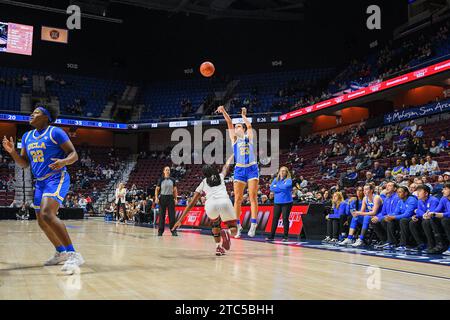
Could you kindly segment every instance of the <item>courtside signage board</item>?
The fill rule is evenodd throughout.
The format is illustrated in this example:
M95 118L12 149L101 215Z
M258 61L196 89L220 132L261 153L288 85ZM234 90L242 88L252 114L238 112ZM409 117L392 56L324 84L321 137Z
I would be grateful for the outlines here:
M203 206L196 206L191 209L182 222L182 227L212 228L212 221L207 216ZM307 214L309 207L308 205L293 205L289 218L289 235L293 236L293 235L297 236L301 233L303 225L302 220L302 215ZM268 233L270 233L273 219L273 206L259 206L258 211L258 226L257 231ZM247 229L250 225L251 211L251 206L242 206L240 219L243 227ZM277 225L276 234L283 234L284 230L282 218L280 217ZM182 214L185 208L184 206L176 206L176 219L178 219ZM167 214L165 218L165 223L169 226L169 219ZM159 220L159 216L157 217L157 224ZM223 227L227 226L224 223Z

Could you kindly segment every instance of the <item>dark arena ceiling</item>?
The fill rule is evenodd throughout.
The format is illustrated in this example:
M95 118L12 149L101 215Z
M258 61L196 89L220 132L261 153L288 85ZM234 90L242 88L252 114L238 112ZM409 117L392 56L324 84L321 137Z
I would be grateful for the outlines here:
M68 5L73 4L79 5L83 12L92 14L107 15L112 4L120 4L175 13L182 13L203 15L210 19L227 18L252 19L265 20L290 21L298 21L303 19L306 0L76 0L68 1L62 0L54 1L50 0L44 1L39 0L35 1L17 1L1 0L0 3L21 5L28 6L47 6L54 8L65 9Z

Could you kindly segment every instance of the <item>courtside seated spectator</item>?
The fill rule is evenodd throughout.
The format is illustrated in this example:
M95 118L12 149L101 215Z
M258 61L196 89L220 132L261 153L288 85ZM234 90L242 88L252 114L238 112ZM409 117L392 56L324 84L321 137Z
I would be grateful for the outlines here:
M418 164L417 161L416 157L412 157L411 159L411 163L409 167L409 175L412 176L417 176L422 174L423 170L423 169L422 165Z
M404 218L408 218L414 215L414 213L417 208L417 198L411 195L409 189L403 185L397 188L397 194L399 198L396 208L392 212L388 212L381 223L376 224L376 228L374 229L378 236L384 243L377 248L388 250L394 250L399 242L401 247L406 246L406 236L405 232L401 233L400 241L398 241L396 234L400 229L400 220Z
M334 163L333 163L330 169L328 169L325 176L323 176L323 179L332 179L336 177L338 173L338 168L336 164Z
M440 254L438 253L450 254L450 250L449 246L450 242L450 185L448 182L443 189L443 195L440 201L438 206L434 212L429 212L424 214L424 219L430 219L431 226L433 231L434 238L436 246L428 251L426 252L433 254Z
M353 187L356 183L358 178L358 174L355 167L352 167L348 169L346 174L344 174L341 176L340 185L344 187Z
M423 185L417 186L418 206L413 215L410 219L403 219L402 224L403 232L407 232L407 228L409 229L414 239L416 247L412 247L414 251L424 251L427 247L426 243L428 243L429 250L435 247L430 221L430 219L423 219L424 214L435 211L439 204L439 199L431 195L430 187Z
M385 175L385 171L383 167L382 167L378 161L376 161L371 171L373 174L374 179L383 179Z
M418 138L423 138L424 134L424 132L422 126L419 126L417 132L416 130L415 136Z
M440 169L437 161L432 159L431 155L429 155L426 157L426 161L424 164L424 172L431 176L434 175L436 175L440 173Z
M436 156L440 154L441 153L441 149L439 145L438 146L436 142L434 139L431 143L430 150L429 150L431 155Z
M405 168L403 164L401 159L397 159L396 161L396 165L392 170L391 172L394 177L399 174L403 174L405 169Z
M348 203L344 201L343 193L339 192L334 192L332 199L332 205L331 212L326 216L327 224L327 237L321 242L328 243L337 243L339 238L341 228L340 227L341 221L341 217L347 215Z
M440 139L439 146L442 150L447 150L449 148L449 144L445 136L443 134Z

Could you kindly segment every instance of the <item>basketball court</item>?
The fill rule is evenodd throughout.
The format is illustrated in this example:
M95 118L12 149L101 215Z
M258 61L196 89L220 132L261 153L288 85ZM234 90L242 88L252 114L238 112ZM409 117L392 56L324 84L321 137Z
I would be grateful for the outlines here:
M77 249L82 252L86 260L80 274L66 275L60 271L60 266L44 267L43 263L54 251L35 221L0 221L0 299L176 299L221 299L225 300L272 299L450 299L450 268L444 265L324 250L288 245L242 240L232 240L232 247L226 256L215 257L212 237L193 230L179 232L179 237L172 237L167 230L163 237L157 237L156 229L105 222L101 220L65 221Z

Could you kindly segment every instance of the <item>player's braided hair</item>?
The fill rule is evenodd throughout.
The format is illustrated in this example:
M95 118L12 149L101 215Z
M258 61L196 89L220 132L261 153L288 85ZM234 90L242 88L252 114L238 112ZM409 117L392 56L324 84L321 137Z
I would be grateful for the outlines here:
M221 178L217 170L214 166L210 165L204 165L202 169L203 174L206 178L206 183L207 181L208 186L213 187L218 186L222 183Z

